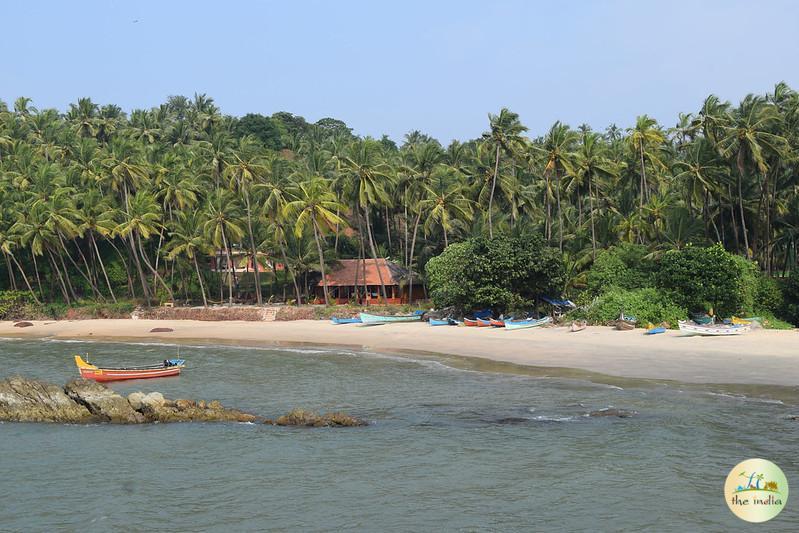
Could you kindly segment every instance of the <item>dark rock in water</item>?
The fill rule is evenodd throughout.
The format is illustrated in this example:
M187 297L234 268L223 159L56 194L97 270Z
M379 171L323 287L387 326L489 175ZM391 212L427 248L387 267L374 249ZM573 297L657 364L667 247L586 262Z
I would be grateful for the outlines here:
M367 422L357 418L341 413L328 413L320 415L314 412L301 409L295 409L288 413L278 418L275 422L276 425L283 426L327 427L349 427L366 426Z
M85 423L92 421L93 415L86 407L73 401L61 387L17 376L0 381L0 421L31 422Z
M174 332L174 329L166 327L157 327L151 329L150 332L153 333L170 332Z
M64 389L67 395L75 402L86 407L99 421L127 424L141 423L145 421L144 416L133 408L127 400L104 385L94 381L81 378L71 380L65 385Z
M19 321L21 322L17 322L12 326L21 328L34 326L34 324L30 322L26 321Z
M592 417L607 417L628 418L634 416L638 414L636 411L620 409L612 408L606 408L602 409L596 410L588 412L587 416Z
M528 418L520 417L505 417L501 418L486 420L486 422L494 424L503 425L517 425L530 423L532 421Z

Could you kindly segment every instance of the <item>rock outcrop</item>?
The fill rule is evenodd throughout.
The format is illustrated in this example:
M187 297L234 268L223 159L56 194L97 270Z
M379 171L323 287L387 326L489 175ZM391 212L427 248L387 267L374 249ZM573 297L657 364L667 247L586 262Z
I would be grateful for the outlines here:
M0 381L0 421L35 422L86 423L93 419L92 413L83 405L77 403L68 396L63 388L53 385L17 376Z
M368 425L365 421L339 412L320 414L314 412L301 409L295 409L288 413L278 418L274 423L280 426L330 427L354 427Z
M126 424L143 423L145 419L141 412L136 411L126 399L107 387L97 382L80 378L72 380L65 385L64 390L69 397L78 404L86 407L97 421Z
M367 425L365 421L342 413L329 413L322 415L297 408L273 422L262 417L225 407L217 400L210 401L183 399L169 400L158 392L133 392L125 398L101 383L80 378L71 380L63 387L21 377L13 377L0 381L0 421L27 422L138 424L144 423L201 422L260 422L285 426L326 427L351 427Z

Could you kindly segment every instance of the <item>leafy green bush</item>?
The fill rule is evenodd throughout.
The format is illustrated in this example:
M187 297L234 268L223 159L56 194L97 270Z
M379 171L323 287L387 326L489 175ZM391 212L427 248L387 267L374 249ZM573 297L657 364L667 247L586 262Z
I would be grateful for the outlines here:
M757 265L728 252L719 244L708 247L699 247L689 246L681 250L670 251L662 256L656 278L658 286L667 292L675 303L693 312L714 310L718 316L730 316L737 313L752 311L758 280Z
M648 322L655 324L667 321L671 327L676 327L678 320L684 320L687 316L687 310L677 304L666 295L654 288L647 288L630 290L615 288L603 293L584 308L584 317L593 323L604 324L617 319L622 311L627 315L635 316L639 325L643 326Z
M645 257L648 253L646 247L634 244L624 243L600 252L587 275L587 290L591 296L596 296L607 290L614 288L633 289L646 287L652 285L652 275L654 268L654 263Z
M522 237L497 236L493 239L475 238L448 246L439 256L430 259L426 266L427 279L433 303L440 307L454 306L462 310L482 308L492 308L498 311L517 310L531 307L538 296L559 295L565 281L565 269L561 255L556 249L546 246L542 238L536 234Z
M762 314L766 311L773 313L777 313L783 308L783 293L780 285L775 279L759 273L757 286L755 294L753 310L754 314Z

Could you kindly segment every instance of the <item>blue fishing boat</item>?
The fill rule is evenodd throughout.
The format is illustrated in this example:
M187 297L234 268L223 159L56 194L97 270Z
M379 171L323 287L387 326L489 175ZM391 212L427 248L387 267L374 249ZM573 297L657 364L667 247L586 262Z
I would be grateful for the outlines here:
M435 319L431 318L429 321L429 325L432 326L437 326L456 325L455 321L449 318L441 319Z
M654 326L653 324L649 323L647 326L645 333L647 335L652 335L656 334L665 333L666 329L665 327L661 326Z
M347 318L332 317L331 320L332 323L337 325L340 324L345 324L362 323L361 319L357 317Z
M518 321L505 320L505 330L513 330L531 328L541 326L549 323L553 320L549 316L539 319L530 319Z
M360 319L363 324L371 325L391 323L402 322L408 322L421 321L422 314L403 315L389 315L387 316L375 315L367 313L360 313Z

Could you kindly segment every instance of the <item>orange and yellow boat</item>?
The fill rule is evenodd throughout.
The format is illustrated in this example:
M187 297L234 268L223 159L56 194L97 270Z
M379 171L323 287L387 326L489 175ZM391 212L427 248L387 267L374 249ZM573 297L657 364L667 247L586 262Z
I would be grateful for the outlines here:
M161 377L176 376L180 374L185 365L185 360L181 359L166 359L162 363L142 366L120 367L101 367L88 363L79 355L75 355L75 362L79 370L81 377L101 382L135 379L145 379Z

